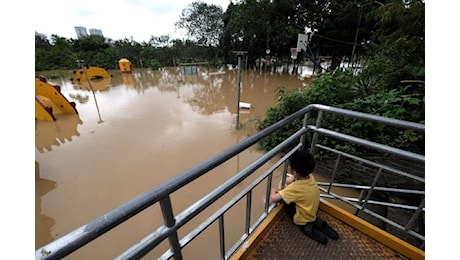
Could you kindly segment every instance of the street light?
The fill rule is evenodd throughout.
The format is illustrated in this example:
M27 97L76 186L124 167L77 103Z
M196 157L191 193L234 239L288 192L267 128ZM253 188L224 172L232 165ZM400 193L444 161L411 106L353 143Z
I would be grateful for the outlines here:
M238 72L237 91L237 106L236 125L236 129L239 129L239 125L240 109L240 101L241 83L241 57L249 52L245 51L233 51L233 53L237 55L238 59Z
M355 51L359 30L360 25L363 11L363 7L376 3L382 6L384 6L384 4L378 1L375 1L362 5L358 3L357 6L358 7L360 8L359 12L359 16L356 30L353 47L352 50L351 59L351 63L352 67L353 67Z

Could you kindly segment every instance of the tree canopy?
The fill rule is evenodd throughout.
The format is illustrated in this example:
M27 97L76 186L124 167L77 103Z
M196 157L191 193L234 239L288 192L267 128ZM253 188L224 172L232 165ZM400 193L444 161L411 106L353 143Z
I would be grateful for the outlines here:
M366 65L361 72L356 76L349 70L321 74L315 81L311 88L299 90L291 93L285 93L279 105L268 109L266 118L258 122L258 129L262 129L300 109L306 104L319 103L387 117L421 123L425 123L425 55L424 4L419 1L388 1L384 3L378 3L376 8L362 16L364 23L362 29L363 41L359 45L359 50L367 59ZM367 123L357 120L352 120L346 123L347 128L340 130L344 133L368 139L378 138L378 142L420 153L425 153L424 136L410 130L398 132L398 130L377 127L372 123ZM260 144L265 149L271 149L292 132L284 131L274 137L268 138ZM333 140L328 140L329 144L339 150L350 152L366 152L357 147L345 146ZM332 117L324 121L324 126L333 129L338 129L344 123L342 118ZM346 54L348 44L344 41L342 45ZM365 5L361 5L360 11L364 12ZM323 46L320 40L316 46ZM337 45L338 54L341 46ZM331 26L325 23L326 28Z
M127 38L121 40L113 41L96 36L91 36L78 39L66 39L53 34L49 40L40 36L36 37L36 70L73 67L74 63L60 56L63 50L66 56L72 53L94 64L111 68L116 66L116 61L122 57L130 59L135 67L145 67L146 61L156 59L161 66L173 66L182 61L213 59L213 62L234 63L236 59L233 51L243 50L248 52L248 63L254 63L256 59L265 56L268 48L272 57L289 60L291 47L296 47L298 33L305 33L307 28L313 32L310 42L310 46L316 56L329 56L347 60L352 59L352 55L361 59L373 56L377 53L403 58L396 50L388 50L384 54L378 48L392 44L410 45L414 47L412 51L421 51L424 46L424 2L413 0L404 1L398 0L384 0L380 1L358 0L350 1L334 0L303 1L299 0L242 0L231 1L224 12L221 7L198 1L193 2L185 8L176 24L177 28L186 29L188 39L172 39L170 35L152 36L149 41L139 43Z
M316 55L335 57L343 61L353 61L357 58L364 69L357 76L348 71L335 71L321 74L315 81L311 90L301 90L295 93L287 93L278 107L268 109L266 118L259 122L258 127L262 129L309 103L320 103L411 121L424 123L425 37L425 1L411 0L384 0L380 1L366 0L322 0L312 1L290 0L242 0L230 2L224 13L220 7L198 1L192 3L184 9L176 26L186 30L189 38L185 40L173 39L168 35L152 36L148 42L139 43L129 39L110 41L100 36L91 36L78 39L66 39L53 34L50 39L38 34L35 39L35 70L75 69L77 59L82 59L90 65L116 69L119 58L128 58L135 67L155 69L164 66L174 66L183 62L206 61L216 65L237 62L233 51L240 50L247 51L248 62L252 63L268 54L273 57L290 61L290 47L296 47L298 33L305 33L307 28L312 32L310 46ZM424 138L411 132L398 133L394 140L386 130L373 128L358 122L352 122L347 131L356 131L365 136L380 135L380 141L397 146L406 146L418 152L424 149ZM268 149L290 132L286 131L273 139L267 140L263 146ZM334 125L336 119L330 119L327 123ZM306 61L302 57L298 62Z
M175 26L180 29L185 29L189 38L196 41L199 45L210 46L218 46L219 42L219 39L223 29L223 19L222 21L223 12L222 7L215 5L209 5L203 2L200 1L196 2L192 2L187 8L182 11L179 21L175 23Z

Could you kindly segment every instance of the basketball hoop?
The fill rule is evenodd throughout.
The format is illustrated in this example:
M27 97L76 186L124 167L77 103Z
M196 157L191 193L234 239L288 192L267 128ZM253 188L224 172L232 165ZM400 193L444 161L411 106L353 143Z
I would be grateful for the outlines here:
M297 59L297 55L298 53L297 48L290 48L291 55L291 59L293 59L293 60Z

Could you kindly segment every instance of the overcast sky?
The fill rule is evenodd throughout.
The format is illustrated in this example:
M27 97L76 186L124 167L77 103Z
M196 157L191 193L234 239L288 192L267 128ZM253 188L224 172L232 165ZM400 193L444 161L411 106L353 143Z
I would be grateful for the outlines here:
M77 38L74 26L80 26L85 27L89 33L90 28L100 29L105 37L117 40L133 37L136 42L148 41L152 35L154 36L169 35L173 38L184 38L184 34L175 30L174 24L178 21L183 9L193 2L192 0L116 0L108 1L86 0L69 1L69 0L41 0L36 2L37 6L36 10L40 10L40 12L35 12L36 17L33 21L36 32L51 36L53 33L66 38ZM231 0L201 0L203 2L220 6L225 11Z

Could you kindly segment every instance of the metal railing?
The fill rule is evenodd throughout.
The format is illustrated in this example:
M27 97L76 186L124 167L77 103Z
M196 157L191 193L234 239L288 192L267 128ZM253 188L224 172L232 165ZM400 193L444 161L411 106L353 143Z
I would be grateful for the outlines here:
M313 136L310 150L313 154L317 148L337 155L334 169L328 182L319 182L322 197L340 200L355 208L354 215L365 213L402 232L402 233L415 238L420 242L418 247L424 249L425 235L412 229L415 222L425 210L425 191L416 189L414 187L424 186L425 182L424 173L420 176L380 163L372 161L316 143L320 135L355 144L376 150L391 155L407 159L414 162L425 163L425 155L419 154L363 139L341 133L327 129L321 127L324 114L326 112L358 119L363 119L369 121L399 128L412 130L423 133L426 127L422 124L416 123L381 117L358 112L317 105L316 107L319 112L315 126L308 126L309 129L313 130ZM343 158L351 159L363 165L374 167L377 171L372 181L369 185L358 185L336 182L337 174L337 166ZM370 200L374 192L382 192L386 194L392 194L396 197L401 194L410 195L415 195L420 201L417 206L381 201ZM391 219L370 209L370 205L376 205L388 208L410 210L414 212L406 223L399 223L402 219ZM390 178L411 179L412 185L406 185L409 187L404 189L405 184L401 184L396 187L382 187L377 185L379 180ZM342 187L359 191L360 195L358 198L353 198L342 196L331 191L332 187ZM375 173L370 172L369 177ZM414 185L413 183L417 183L420 185ZM385 173L385 177L381 177Z
M349 157L408 178L424 182L424 178L416 176L348 154L329 148L318 143L321 135L335 138L419 161L424 161L424 155L417 154L329 130L321 127L324 112L355 118L359 118L392 126L424 132L424 125L415 123L377 116L316 104L312 104L304 108L238 143L218 154L204 161L124 204L46 245L36 250L36 259L60 259L70 254L126 221L154 205L159 203L163 218L163 224L119 255L116 259L138 259L147 254L167 238L169 242L169 248L159 259L183 259L182 249L212 224L217 222L220 248L219 253L221 259L229 259L245 241L260 225L276 206L267 204L272 184L273 172L282 165L284 174L287 169L286 159L296 150L306 145L306 133L313 132L310 150L313 154L316 149L322 149L336 153L339 157ZM176 191L249 148L274 132L303 117L303 124L298 131L278 145L209 193L178 214L174 214L171 196ZM392 204L381 204L390 207L401 207L415 211L410 221L404 225L373 212L366 206L377 203L370 199L370 194L374 191L386 189L375 185L364 186L334 183L335 171L329 183L319 183L322 191L321 197L338 199L351 205L359 211L372 215L423 240L423 235L411 230L414 221L424 210L424 201L418 207L414 207ZM204 221L183 237L179 238L178 230L239 184L262 166L283 151L283 156L245 187L235 196L227 201ZM243 199L246 199L245 210L245 226L244 231L236 241L232 241L228 250L224 227L225 213ZM265 194L266 201L263 213L252 222L253 216L251 215L253 190L266 180ZM368 196L364 198L347 198L332 192L330 188L341 186L353 189L366 190ZM414 193L424 197L424 191L397 189L392 188L385 191ZM313 111L319 112L315 125L308 125L309 119ZM380 169L376 179L382 174Z

